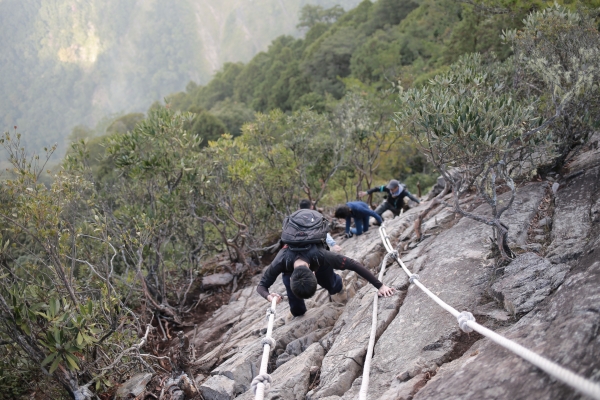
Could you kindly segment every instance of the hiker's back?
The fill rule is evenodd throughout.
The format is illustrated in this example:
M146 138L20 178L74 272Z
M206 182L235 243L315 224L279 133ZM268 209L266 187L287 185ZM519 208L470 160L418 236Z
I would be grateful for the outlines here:
M326 246L326 237L330 227L329 222L324 218L322 214L314 210L306 209L301 209L285 218L282 229L281 242L288 245L288 248L293 251L306 251L314 244L321 246Z

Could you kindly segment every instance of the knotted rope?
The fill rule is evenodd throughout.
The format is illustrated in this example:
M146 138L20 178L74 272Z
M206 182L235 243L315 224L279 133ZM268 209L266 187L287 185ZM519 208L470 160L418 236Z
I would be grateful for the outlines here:
M409 277L410 284L414 284L418 287L433 300L456 318L460 328L465 332L470 332L474 330L498 344L514 353L547 373L578 391L596 400L600 400L600 385L576 374L541 356L510 340L484 327L476 322L474 316L468 311L459 312L455 309L443 301L424 286L419 280L418 275L411 273L398 256L389 241L389 237L386 232L383 225L379 229L384 246L388 252L402 268ZM365 397L362 396L363 388L361 385L361 400L366 399L366 387L365 390ZM365 384L363 375L363 386ZM365 368L367 363L365 360Z
M263 352L259 374L252 380L251 386L255 396L255 400L263 400L265 392L269 391L272 378L267 372L270 350L276 346L275 340L271 337L276 311L277 298L275 296L271 302L271 306L268 308L266 313L268 320L266 336L260 341L263 346Z
M254 394L258 396L257 392L259 382L264 388L264 393L269 391L271 382L272 382L272 377L268 374L260 374L262 375L258 375L252 380L251 385Z

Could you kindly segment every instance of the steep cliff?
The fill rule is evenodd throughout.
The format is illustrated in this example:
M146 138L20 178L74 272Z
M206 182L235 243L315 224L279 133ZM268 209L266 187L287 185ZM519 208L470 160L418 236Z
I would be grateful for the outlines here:
M443 207L434 210L423 225L425 238L417 243L412 234L413 222L425 203L386 223L387 231L405 263L431 291L458 310L471 310L479 323L583 376L600 382L600 254L600 134L596 134L586 149L575 157L565 176L521 184L513 208L504 218L510 229L510 241L518 256L509 264L500 268L491 257L488 228L474 221L456 216ZM380 299L376 342L370 376L369 399L526 399L569 399L582 397L576 391L554 379L522 359L475 333L462 333L455 319L411 283L398 265L389 264L383 281L399 290L397 296ZM333 302L322 289L308 302L309 310L304 317L291 318L285 300L278 307L273 336L277 343L271 357L270 371L273 381L266 399L357 399L370 330L374 288L351 272L342 274L348 295L347 301ZM266 330L265 311L268 304L254 292L255 287L246 287L233 294L229 304L222 307L196 331L194 346L205 351L196 364L204 366L206 377L197 380L205 399L253 399L250 383L259 370L262 347L260 341ZM343 253L376 270L384 255L384 249L376 229L372 229L364 235L341 241ZM284 293L283 284L279 280L273 289Z

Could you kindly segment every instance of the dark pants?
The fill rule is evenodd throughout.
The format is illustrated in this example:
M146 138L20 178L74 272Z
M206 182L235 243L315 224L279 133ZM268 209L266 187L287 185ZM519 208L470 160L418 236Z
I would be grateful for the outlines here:
M354 218L355 228L351 228L351 232L356 235L360 235L363 233L368 231L369 227L369 221L370 217L371 216L367 215L362 218L358 218L356 217Z
M319 285L328 291L332 295L340 292L343 287L343 282L340 276L335 273L330 263L327 264L320 266L318 270L315 272L315 276ZM303 299L296 296L291 290L290 281L291 274L283 274L282 279L285 286L292 315L297 316L304 315L307 310Z
M398 209L392 206L388 201L383 201L375 210L375 212L381 216L384 212L388 210L392 211L395 216L399 216L401 209Z

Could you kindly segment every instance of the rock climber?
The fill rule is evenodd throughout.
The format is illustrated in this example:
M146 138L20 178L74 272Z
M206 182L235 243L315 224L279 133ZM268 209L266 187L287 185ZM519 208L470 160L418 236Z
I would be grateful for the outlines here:
M387 199L380 204L374 211L380 216L386 211L389 210L393 212L394 216L398 216L405 204L404 200L406 197L420 204L420 200L418 199L409 192L405 185L394 179L391 179L387 185L383 185L364 191L359 192L359 198L376 192L384 192L388 194Z
M317 289L317 284L327 290L330 295L341 294L344 290L342 278L333 270L347 270L354 271L378 289L379 296L387 297L393 295L396 290L383 284L367 269L356 261L350 258L327 250L321 247L313 246L307 251L293 251L286 245L280 251L264 273L256 291L270 303L276 297L278 304L282 298L278 293L270 293L269 289L281 273L282 278L287 294L291 313L294 317L304 315L307 309L304 300L313 296Z
M369 217L375 217L377 225L381 225L382 221L383 221L381 216L369 208L369 207L365 202L359 201L353 201L337 207L335 213L335 218L342 218L346 220L345 234L348 239L354 235L360 235L364 232L368 231L369 227ZM354 218L355 227L351 229L352 218Z

